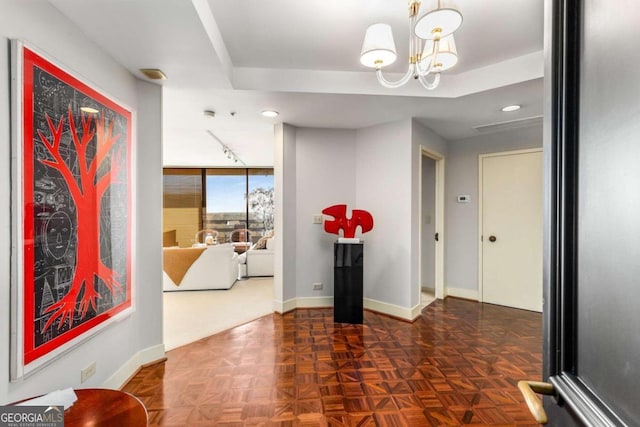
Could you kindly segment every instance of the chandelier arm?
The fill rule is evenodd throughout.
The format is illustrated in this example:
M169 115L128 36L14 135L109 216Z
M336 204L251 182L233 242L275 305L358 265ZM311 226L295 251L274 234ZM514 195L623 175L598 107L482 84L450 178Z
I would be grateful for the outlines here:
M424 47L424 40L416 36L415 35L416 55L416 63L418 63L421 61Z
M376 69L376 75L380 84L387 88L394 89L402 86L408 82L414 74L414 68L415 70L414 64L410 64L410 65L406 73L400 80L393 82L385 79L380 68Z
M426 76L420 75L419 74L418 79L422 85L422 86L428 90L433 90L437 88L439 84L440 80L441 73L440 72L436 72L435 74L434 72L434 77L433 81L429 82Z
M417 12L417 9L409 18L409 58L410 64L415 57L417 53L416 48L417 48L416 43L417 36L415 36L414 31L415 24Z
M434 56L431 56L429 61L427 67L423 69L421 64L419 62L417 65L417 72L418 76L425 76L431 73L433 67L434 61Z
M431 53L429 62L426 68L424 70L419 63L417 65L418 76L425 76L431 73L433 66L436 62L437 55L439 54L440 40L434 40L432 52Z

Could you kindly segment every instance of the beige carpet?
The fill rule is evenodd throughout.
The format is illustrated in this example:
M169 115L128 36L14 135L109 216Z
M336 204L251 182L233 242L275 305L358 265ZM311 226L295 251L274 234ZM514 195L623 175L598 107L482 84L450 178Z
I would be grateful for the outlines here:
M164 341L166 350L172 349L242 324L273 312L273 278L251 278L239 281L229 290L190 291L168 292L163 292L164 306Z

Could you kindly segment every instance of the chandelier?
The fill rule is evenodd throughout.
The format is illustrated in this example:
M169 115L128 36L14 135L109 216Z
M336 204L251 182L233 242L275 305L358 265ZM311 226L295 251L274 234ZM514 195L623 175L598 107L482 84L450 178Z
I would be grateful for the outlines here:
M417 19L420 7L420 0L409 0L409 66L407 72L400 80L392 81L386 80L382 73L382 68L395 62L397 56L391 28L388 24L378 23L369 26L366 32L361 53L360 62L367 67L375 68L378 80L381 85L388 88L397 88L407 83L412 77L417 80L427 89L432 90L436 88L440 81L440 73L451 68L457 63L458 59L453 33L462 25L462 15L458 10L450 8L442 8L438 0L438 8L423 15Z

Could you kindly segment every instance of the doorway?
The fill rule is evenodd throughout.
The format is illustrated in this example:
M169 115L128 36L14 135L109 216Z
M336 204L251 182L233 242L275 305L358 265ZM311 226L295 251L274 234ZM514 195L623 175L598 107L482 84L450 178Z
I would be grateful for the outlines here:
M198 340L273 312L273 249L254 250L262 240L267 247L274 224L274 185L273 168L206 168L163 168L163 292L163 323L164 343L167 350Z
M540 312L542 311L542 259L543 215L542 149L531 149L479 155L479 286L480 300L484 302Z
M438 153L420 146L420 180L419 191L420 197L419 208L420 212L419 219L419 232L420 236L419 255L419 301L426 303L430 298L444 299L443 278L443 254L444 206L444 157Z

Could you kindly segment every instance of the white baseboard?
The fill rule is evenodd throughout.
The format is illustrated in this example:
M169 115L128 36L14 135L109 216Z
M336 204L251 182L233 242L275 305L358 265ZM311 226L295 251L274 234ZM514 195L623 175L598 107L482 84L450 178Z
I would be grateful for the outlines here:
M296 298L294 298L284 301L278 301L274 300L273 302L273 306L274 312L281 314L294 310L297 307L296 302Z
M136 373L139 368L144 365L165 358L165 351L164 344L160 344L139 351L134 355L120 368L109 378L101 385L105 388L114 389L120 389L129 378Z
M410 321L412 321L420 314L420 304L412 308L408 308L367 298L364 298L364 308L384 314Z
M274 311L281 314L299 308L333 307L333 296L326 296L322 297L307 297L293 298L283 302L274 301Z
M422 310L422 306L420 303L412 308L411 314L412 316L410 320L413 321L417 319L421 314Z
M322 297L302 297L296 299L296 308L306 308L329 307L334 307L334 296L324 296Z
M421 310L420 304L410 308L403 307L371 299L364 298L363 303L364 308L380 313L385 314L405 320L412 321L416 319L420 314ZM283 313L299 308L333 307L334 303L334 296L324 296L322 297L305 297L295 298L282 302L274 301L274 312Z
M469 289L457 288L445 287L445 296L449 296L467 299L477 301L479 301L479 295L478 290L474 289Z

